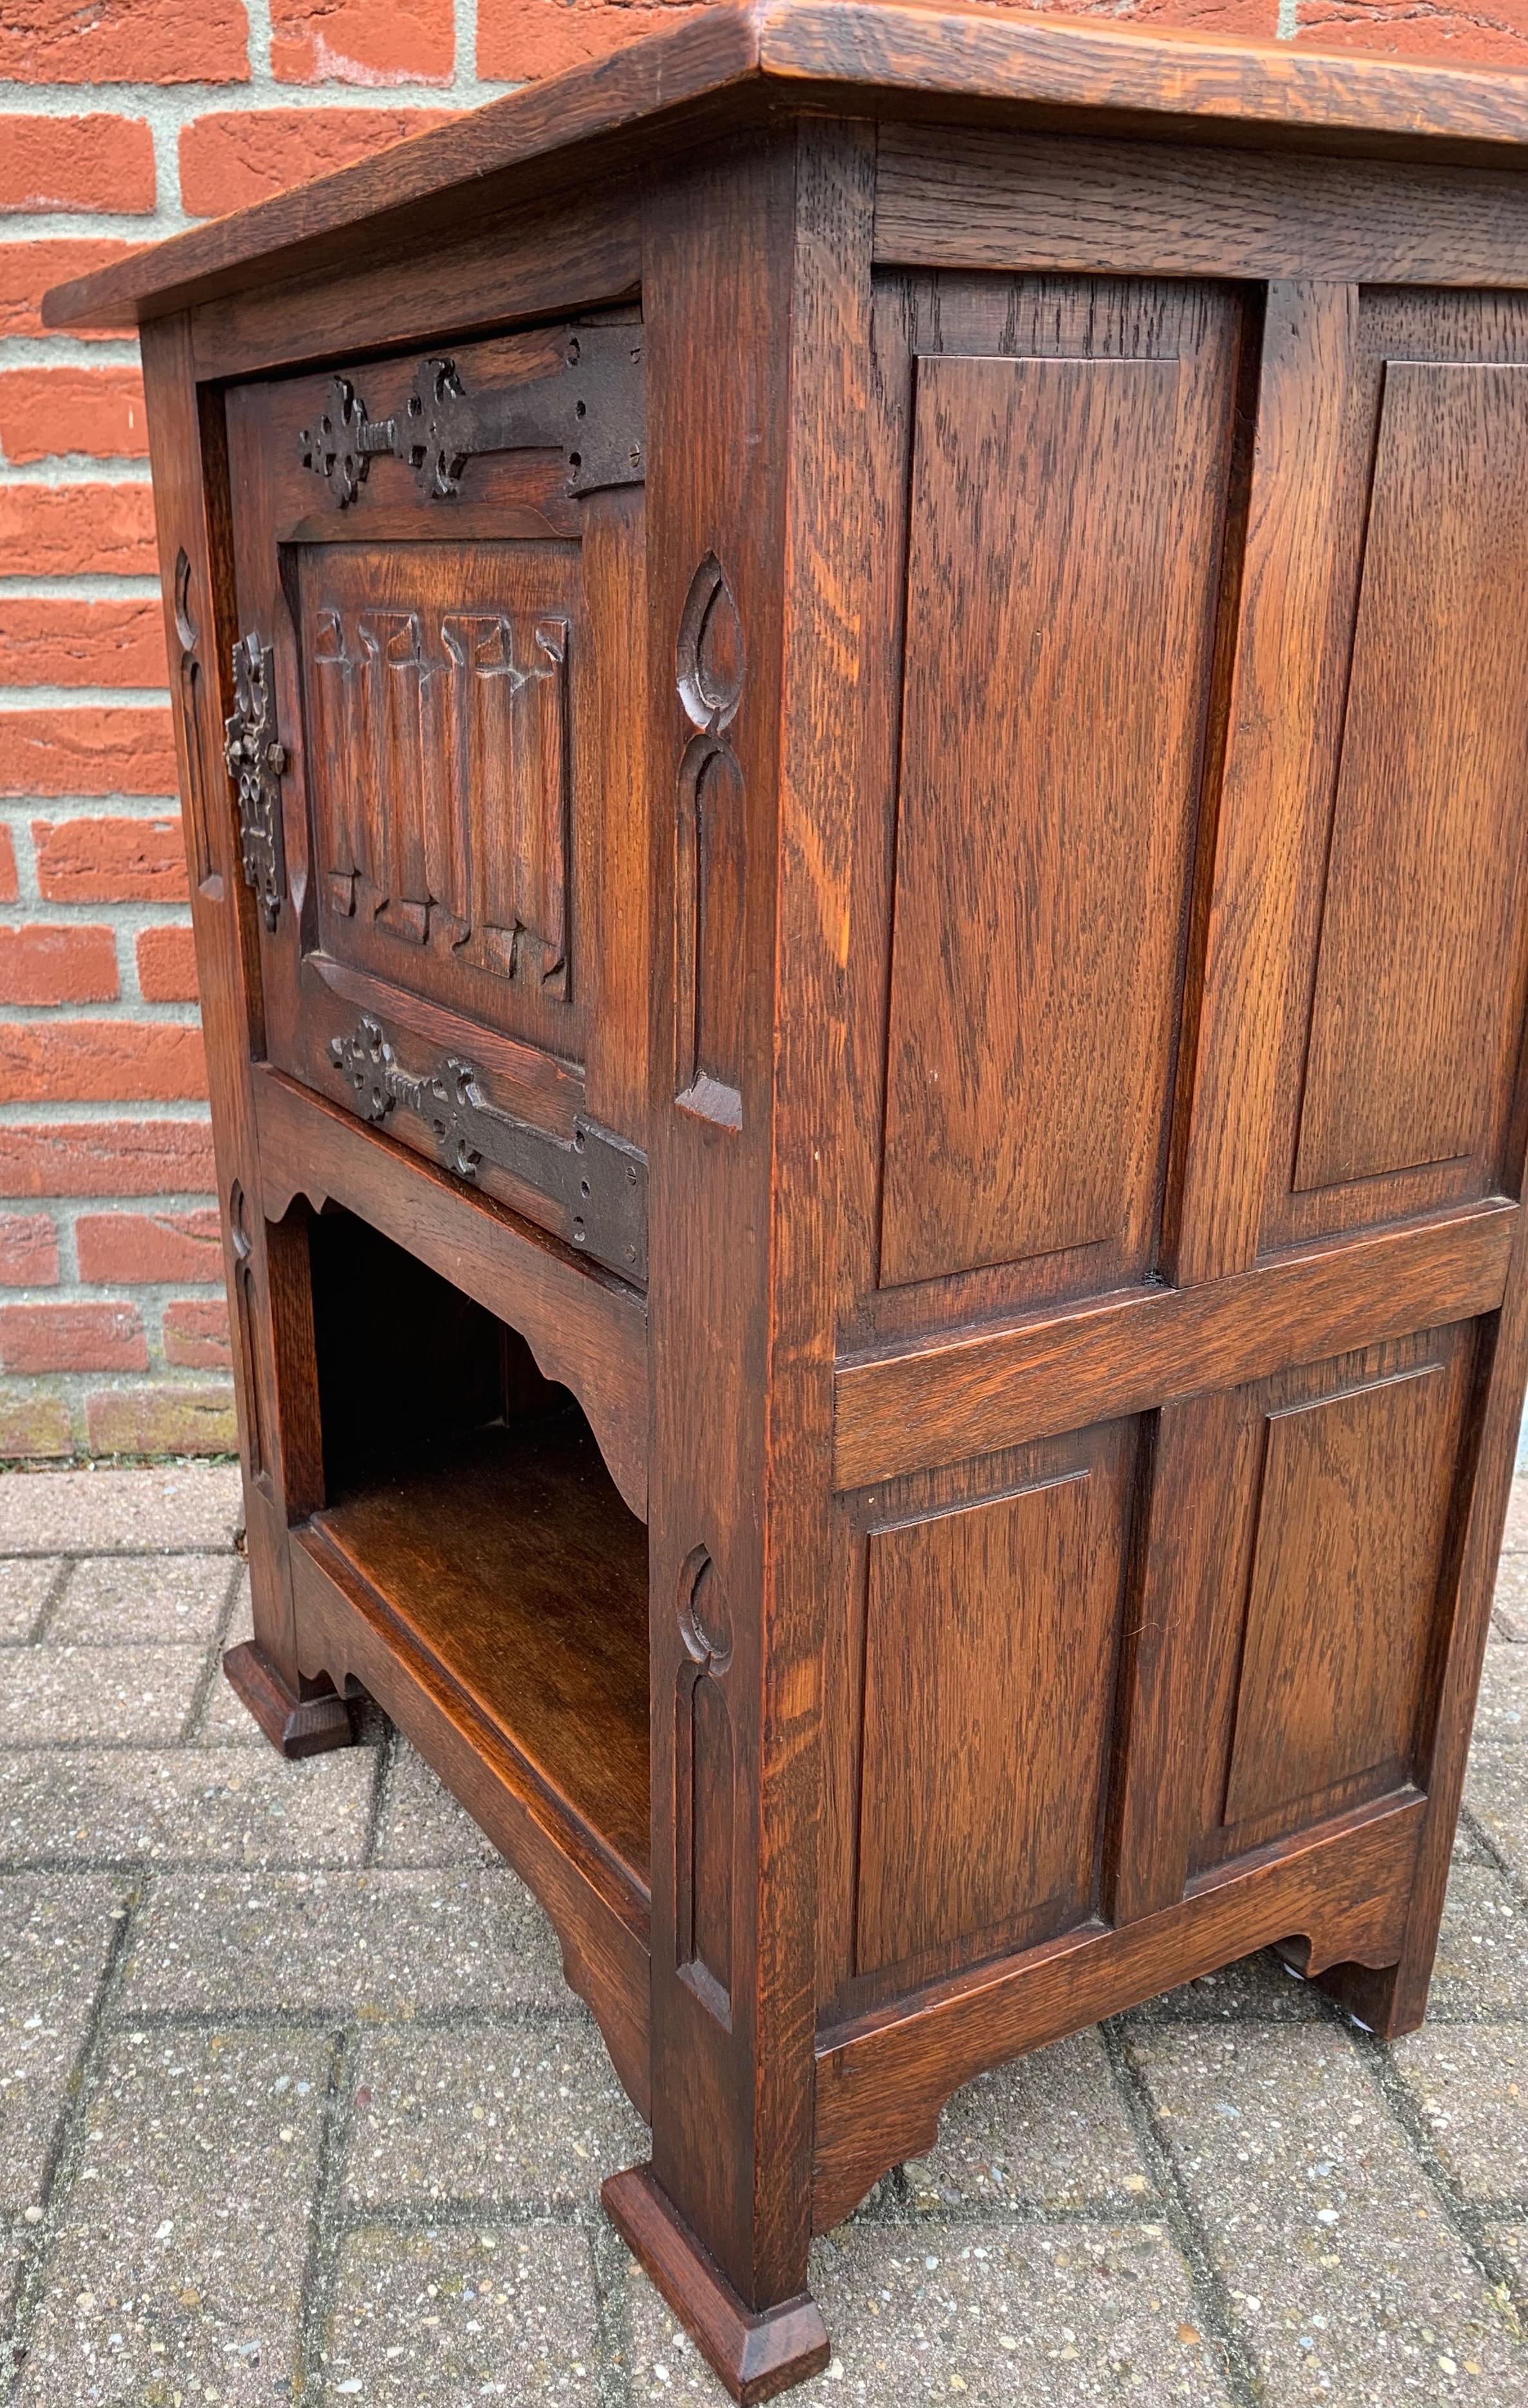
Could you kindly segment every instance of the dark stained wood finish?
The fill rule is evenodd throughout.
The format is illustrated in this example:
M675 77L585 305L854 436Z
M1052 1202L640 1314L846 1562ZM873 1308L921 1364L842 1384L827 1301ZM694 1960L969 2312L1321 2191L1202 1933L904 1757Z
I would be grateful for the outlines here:
M935 8L770 0L675 30L67 291L53 318L141 311L180 764L227 1253L256 1624L228 1674L277 1746L344 1743L362 1690L393 1715L541 1898L653 2147L606 2189L609 2213L736 2399L762 2400L824 2363L807 2252L981 2070L1265 1944L1386 2037L1424 2014L1528 1360L1528 810L1526 101L1508 79ZM504 417L576 369L585 419Z

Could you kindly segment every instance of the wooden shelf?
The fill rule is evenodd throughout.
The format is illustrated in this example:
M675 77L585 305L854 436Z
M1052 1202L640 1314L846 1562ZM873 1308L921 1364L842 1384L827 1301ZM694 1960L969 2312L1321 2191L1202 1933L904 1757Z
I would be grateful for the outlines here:
M647 1532L621 1501L581 1415L572 1411L551 1422L478 1434L350 1493L314 1518L311 1527L335 1549L497 1735L575 1841L609 1855L644 1894L650 1887L650 1772Z

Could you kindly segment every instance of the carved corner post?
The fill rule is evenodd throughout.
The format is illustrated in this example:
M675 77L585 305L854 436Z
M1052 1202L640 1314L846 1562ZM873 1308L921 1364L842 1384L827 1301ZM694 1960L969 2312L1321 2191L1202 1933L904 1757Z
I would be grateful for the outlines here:
M224 722L235 709L231 667L236 624L227 469L221 396L197 387L187 318L177 315L144 324L142 344L184 826L202 1012L208 1041L211 1122L236 1357L236 1390L256 1639L231 1651L225 1664L234 1684L273 1743L293 1756L345 1743L352 1737L350 1711L328 1684L303 1679L298 1670L286 1543L287 1526L320 1503L321 1456L311 1375L312 1331L305 1237L294 1227L269 1230L263 1214L250 1062L262 1025L256 917L260 906L244 875L225 754Z
M856 681L854 595L866 572L853 492L855 388L868 355L872 152L867 131L818 123L700 162L651 204L645 245L654 753L655 872L651 1151L653 1479L650 1529L652 1635L652 2163L607 2184L609 2213L737 2400L762 2400L825 2363L828 2337L807 2287L814 2103L817 1864L822 1801L823 1664L832 1569L832 1394Z

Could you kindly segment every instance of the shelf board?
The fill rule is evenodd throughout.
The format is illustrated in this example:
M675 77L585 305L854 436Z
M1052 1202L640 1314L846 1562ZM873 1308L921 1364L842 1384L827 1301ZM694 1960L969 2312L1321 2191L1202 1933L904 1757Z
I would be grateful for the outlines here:
M498 1733L559 1815L614 1858L645 1893L650 1887L650 1764L647 1531L620 1498L582 1415L571 1412L551 1422L479 1433L342 1497L312 1522Z

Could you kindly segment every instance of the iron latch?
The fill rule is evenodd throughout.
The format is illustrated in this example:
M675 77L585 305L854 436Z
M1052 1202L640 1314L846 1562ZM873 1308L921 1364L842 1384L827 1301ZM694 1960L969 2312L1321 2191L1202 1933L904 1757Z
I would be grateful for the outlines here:
M266 926L275 931L285 889L280 783L288 755L278 735L273 687L273 660L270 647L254 632L236 639L232 651L236 710L225 723L225 762L237 794L243 877L258 897Z
M566 329L562 366L546 377L471 392L453 357L429 357L419 366L404 414L373 421L352 380L337 376L332 381L328 409L298 437L302 465L324 479L341 509L354 501L375 457L391 454L412 467L423 495L438 499L458 494L467 463L475 457L523 449L561 450L570 495L643 481L645 475L645 383L642 327L630 324Z
M560 1138L490 1103L482 1095L475 1067L454 1056L416 1075L402 1068L380 1024L369 1015L362 1017L354 1033L332 1039L329 1055L369 1121L381 1124L395 1108L414 1112L430 1126L442 1166L464 1180L475 1180L485 1161L562 1205L567 1214L571 1242L627 1278L645 1284L647 1274L647 1163L644 1154L596 1124L576 1115L572 1139Z

